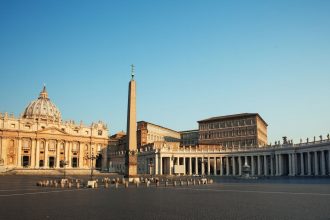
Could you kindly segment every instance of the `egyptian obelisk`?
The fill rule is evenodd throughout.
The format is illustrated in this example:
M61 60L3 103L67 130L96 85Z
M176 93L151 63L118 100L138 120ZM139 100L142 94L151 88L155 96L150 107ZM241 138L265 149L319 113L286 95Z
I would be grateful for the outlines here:
M131 73L131 79L129 83L128 103L127 124L127 145L125 162L126 168L126 174L125 176L130 179L132 179L136 178L137 172L137 132L136 111L136 83L134 79L134 74L135 76L134 69L134 65L131 65L132 68Z

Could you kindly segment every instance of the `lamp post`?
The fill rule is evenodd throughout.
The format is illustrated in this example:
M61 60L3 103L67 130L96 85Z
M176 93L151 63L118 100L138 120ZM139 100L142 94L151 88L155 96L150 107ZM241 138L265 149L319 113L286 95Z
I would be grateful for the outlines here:
M61 159L60 164L63 166L64 170L63 168L64 172L64 177L62 178L66 179L66 166L68 165L68 161L62 160Z
M91 169L90 180L93 180L93 176L94 162L92 161L96 160L97 157L94 156L94 154L93 152L91 156L87 156L84 158L91 161Z

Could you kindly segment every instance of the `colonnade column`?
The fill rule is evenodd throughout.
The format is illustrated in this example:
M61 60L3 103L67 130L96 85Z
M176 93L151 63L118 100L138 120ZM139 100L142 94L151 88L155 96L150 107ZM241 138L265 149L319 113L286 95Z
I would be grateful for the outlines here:
M324 175L322 176L326 175L325 160L325 155L323 149L321 152L321 175Z
M20 139L18 140L18 144L17 159L17 165L18 167L22 167L22 158L21 154L22 150L22 140Z
M205 175L205 170L204 157L202 157L201 168L202 175Z
M304 157L303 153L304 152L300 153L300 175L303 176L305 174L304 169Z
M160 153L159 158L159 175L163 175L163 159Z
M198 175L199 174L198 169L198 157L196 157L195 160L195 174Z
M238 161L239 171L238 175L241 176L242 174L242 159L240 155L238 158Z
M191 177L192 173L192 157L189 157L189 174Z
M315 151L314 154L314 174L315 176L320 174L319 173L318 158L317 151Z
M276 169L275 170L276 176L279 176L279 158L277 154L275 154L275 167Z
M257 157L257 161L258 173L259 177L261 174L261 156L259 155Z
M236 168L235 157L232 157L232 175L235 176L236 174Z
M264 155L264 175L267 176L268 174L267 160L267 155Z
M282 163L282 155L281 154L277 155L279 156L279 175L281 176L283 172Z
M214 172L213 173L215 177L217 174L217 159L218 158L214 157L213 165L214 167Z
M311 175L311 157L310 152L307 152L307 156L308 162L307 160L308 164L307 162L308 168L308 175Z
M251 156L251 172L252 170L251 175L254 176L255 176L255 167L254 160L254 156Z
M169 158L170 162L170 167L169 172L171 176L173 173L173 162L174 158L171 157Z
M211 174L210 167L211 169L210 162L210 157L208 157L208 173L206 174L211 175Z
M274 176L274 160L273 155L270 155L270 175L273 176Z
M39 162L40 148L40 142L37 138L36 145L36 149L35 156L36 154L35 159L35 168L39 168Z
M226 174L228 177L229 174L229 170L230 172L229 167L229 157L227 157L225 158L226 162Z
M328 150L328 175L330 175L330 150Z
M296 160L296 155L294 152L292 155L292 175L295 176L296 174L297 165Z
M220 168L220 176L223 176L223 166L222 161L223 163L222 158L221 156L220 158L219 164Z
M289 176L292 176L292 154L288 154L289 162Z
M158 154L155 154L155 158L153 159L155 159L154 166L154 170L153 171L154 175L158 175L158 168L159 170L158 163Z
M183 161L184 171L184 175L186 175L187 174L186 169L186 157L183 157Z

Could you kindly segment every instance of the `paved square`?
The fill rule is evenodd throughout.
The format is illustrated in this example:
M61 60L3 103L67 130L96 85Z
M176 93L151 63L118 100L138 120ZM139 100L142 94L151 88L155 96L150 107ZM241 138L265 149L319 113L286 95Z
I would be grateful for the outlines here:
M117 189L112 185L110 189L106 189L101 186L97 189L75 189L43 188L35 186L36 181L45 177L17 176L0 176L0 219L330 219L330 185L325 180L321 185L315 182L309 184L295 183L281 183L281 181L272 184L267 181L253 181L245 183L232 181L219 178L215 184L211 185L196 186L158 187L152 186L148 189L142 184L138 189L131 185L127 190L122 186Z

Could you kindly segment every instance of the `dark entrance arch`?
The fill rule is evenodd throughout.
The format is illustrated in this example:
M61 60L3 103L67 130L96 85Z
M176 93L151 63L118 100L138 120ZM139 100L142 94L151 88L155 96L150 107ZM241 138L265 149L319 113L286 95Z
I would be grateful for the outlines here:
M55 164L55 157L49 157L49 168L54 168Z
M22 162L23 167L28 167L30 164L30 157L28 156L23 156L22 161Z
M100 155L97 155L96 160L96 169L99 169L99 171L102 167L102 154L98 154Z
M78 166L78 158L74 157L73 159L72 157L72 166L73 168L77 168Z

